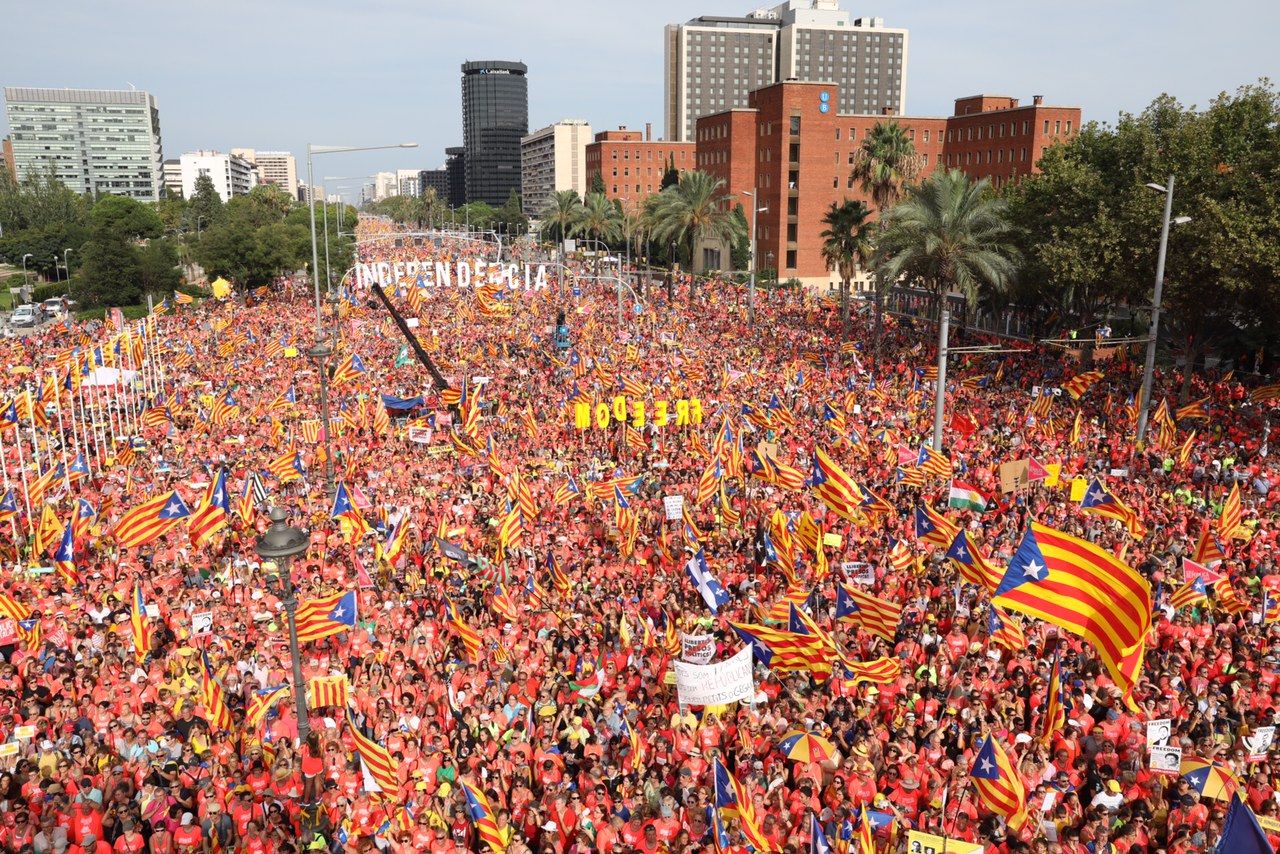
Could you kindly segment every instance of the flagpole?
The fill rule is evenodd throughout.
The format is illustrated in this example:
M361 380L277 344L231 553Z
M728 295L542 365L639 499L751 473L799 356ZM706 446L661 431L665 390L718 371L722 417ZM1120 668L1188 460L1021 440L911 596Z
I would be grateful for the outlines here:
M85 450L81 431L82 425L78 425L75 407L74 378L68 365L67 383L72 387L68 389L68 418L71 428L73 443L78 457ZM86 466L90 475L92 475L92 468L87 460L88 456L85 452ZM60 384L57 390L60 400L62 388Z
M66 437L60 402L60 389L56 382L56 377L51 369L47 376L54 380L55 406L59 429L58 434L63 471L64 485L69 495L71 490L66 453Z
M3 486L7 495L10 489L10 483L7 471L7 456L4 449L3 434L4 430L0 427L0 471L3 475ZM21 537L14 517L10 518L15 549L15 565L17 562L18 550Z
M32 453L33 461L36 465L38 470L40 465L39 458L39 448L35 426L34 417L35 408L38 404L38 400L29 390L25 392L28 411L30 432L33 449ZM51 469L53 464L50 449L46 441L46 455L49 466Z
M15 442L18 452L20 467L20 475L23 487L24 503L27 513L28 528L30 532L31 520L31 509L27 478L25 468L25 461L21 446L22 442L21 434L19 425L15 422Z

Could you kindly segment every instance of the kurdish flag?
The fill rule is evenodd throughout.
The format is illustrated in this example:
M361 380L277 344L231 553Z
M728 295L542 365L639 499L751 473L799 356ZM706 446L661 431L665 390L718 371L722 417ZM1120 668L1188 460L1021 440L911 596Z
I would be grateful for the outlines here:
M953 509L968 510L979 513L985 512L987 506L987 498L979 489L971 484L958 480L951 480L949 490L948 507Z

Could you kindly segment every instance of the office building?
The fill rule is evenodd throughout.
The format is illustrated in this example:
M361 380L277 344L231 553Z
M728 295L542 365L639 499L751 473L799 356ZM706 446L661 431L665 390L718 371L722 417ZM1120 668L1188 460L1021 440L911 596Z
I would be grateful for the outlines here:
M744 192L758 193L756 236L759 268L776 270L780 279L798 278L806 284L835 283L839 276L822 260L822 217L832 204L854 199L872 206L872 201L851 175L859 149L874 125L885 121L901 125L919 157L920 180L941 166L957 168L974 178L990 178L997 187L1034 171L1044 148L1070 138L1080 128L1080 108L1045 106L1039 95L1026 107L1011 97L980 95L957 99L951 117L917 117L839 113L829 107L839 96L834 84L784 82L750 93L749 106L704 117L696 125L696 167L724 180L726 193L742 204L750 222L751 200ZM724 268L723 248L708 245L694 258L698 267Z
M19 180L34 174L51 174L71 189L82 194L111 193L148 201L157 201L162 183L162 145L157 102L148 92L133 90L94 90L5 87L6 114L11 134L13 171Z
M258 184L272 184L278 186L292 198L297 198L298 182L296 158L288 151L261 151L250 148L233 148L230 153L240 156L255 166L258 174Z
M667 138L691 142L696 121L703 116L748 106L748 93L773 83L790 80L835 83L845 101L829 104L830 111L853 113L905 112L908 30L885 27L882 18L867 17L853 18L833 0L789 0L770 9L760 9L739 17L704 16L666 27L664 45L664 102Z
M183 198L182 174L181 169L181 161L177 159L167 159L162 162L162 179L163 189L170 198Z
M419 180L420 194L425 195L428 189L434 190L437 197L443 201L447 201L449 194L449 180L447 168L441 168L432 170L420 170L418 174Z
M314 195L313 194L310 187L304 182L299 182L298 199L302 204L310 204L313 199L318 203L321 199L325 198L325 190L323 185L316 185ZM369 200L366 196L362 195L362 202Z
M444 149L447 158L445 167L448 178L448 192L447 199L448 205L452 208L460 207L466 203L466 149L462 146L455 146Z
M512 191L519 193L521 178L521 140L528 132L527 66L523 62L495 61L464 62L462 66L462 97L465 161L465 201L481 201L497 207L504 204Z
M598 133L586 149L586 160L588 189L593 184L595 175L600 174L606 197L621 201L624 207L630 210L637 210L647 196L660 192L662 179L667 169L673 166L678 172L695 168L695 142L672 142L652 139L651 125L647 125L644 133L623 127Z
M195 192L197 179L202 176L209 177L216 191L224 203L236 196L248 194L257 184L257 171L251 162L236 154L200 150L183 154L180 159L183 198L191 199Z
M414 169L400 169L396 171L397 195L417 197L421 195L421 188L419 174L420 170Z
M16 171L13 156L12 143L10 137L4 137L0 142L0 170L8 173L10 177L16 179Z
M521 141L521 192L523 212L526 216L537 217L547 205L556 191L575 190L584 197L588 189L585 157L587 145L591 140L591 127L587 121L579 119L566 119L524 136Z

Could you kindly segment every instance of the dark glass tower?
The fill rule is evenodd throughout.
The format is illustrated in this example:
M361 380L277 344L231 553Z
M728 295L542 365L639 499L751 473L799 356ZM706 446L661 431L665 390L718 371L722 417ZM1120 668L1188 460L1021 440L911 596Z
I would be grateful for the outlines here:
M521 192L521 163L520 140L528 131L527 65L519 62L497 61L475 61L462 64L462 96L465 160L465 188L467 202L482 201L496 207L505 203L511 191Z

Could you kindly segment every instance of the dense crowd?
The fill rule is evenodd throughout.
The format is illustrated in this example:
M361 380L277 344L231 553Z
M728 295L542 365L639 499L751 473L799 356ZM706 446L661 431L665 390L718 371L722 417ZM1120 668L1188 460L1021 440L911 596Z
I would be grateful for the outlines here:
M635 277L644 312L617 322L612 284L573 280L593 264L572 261L541 290L387 288L451 390L438 390L380 302L345 279L340 298L323 303L323 337L336 342L327 461L316 365L298 354L317 339L312 291L291 279L261 293L174 307L155 318L145 357L162 366L164 419L135 418L137 437L91 451L90 476L53 484L1 532L11 553L2 591L30 618L10 626L0 678L0 847L8 851L63 852L528 851L617 853L749 851L743 818L717 808L716 768L723 765L755 807L755 849L810 851L815 825L836 850L906 851L911 830L974 843L991 852L1194 852L1216 844L1229 797L1178 771L1151 769L1145 722L1168 717L1183 760L1204 759L1264 820L1275 815L1280 752L1250 762L1250 736L1276 718L1280 659L1266 598L1280 586L1274 554L1280 483L1268 451L1269 403L1248 397L1262 378L1212 371L1189 378L1190 399L1206 398L1204 417L1170 418L1138 448L1131 402L1141 367L1118 352L1078 401L1065 394L1033 411L1032 387L1058 388L1084 370L1071 352L1030 344L951 359L944 440L951 477L920 472L916 453L932 432L934 351L927 322L891 318L879 343L867 312L856 312L848 339L825 295L761 290L750 327L742 289L723 282L689 293L688 283ZM965 581L945 547L918 539L914 520L921 505L948 519L1003 568L1031 519L1103 546L1149 580L1157 605L1140 682L1125 698L1088 644L1046 622L1004 613L1026 640L1012 649L994 639L989 591ZM786 625L794 601L851 662L893 661L887 680L755 666L755 697L719 707L681 706L670 670L686 635L713 634L717 662L744 646L729 623ZM348 705L311 708L303 741L288 692L291 662L281 593L254 549L272 505L311 536L290 569L301 602L357 589L359 619L351 629L300 646L304 679L346 677ZM146 500L175 489L194 512L221 470L236 510L208 543L194 544L184 520L142 547L119 548L116 522ZM61 370L119 333L98 322L43 330L8 346L9 393L33 386L22 366ZM986 808L969 780L976 747L990 735L1002 744L1026 789L1029 820L1016 829ZM64 417L43 428L3 424L5 483L19 491L39 476L33 460L73 459L81 440ZM1175 610L1169 599L1236 481L1244 512L1208 596ZM809 474L817 447L889 507L851 522L784 473ZM834 614L838 586L864 589L903 608L888 639ZM366 244L378 261L488 257L485 244L451 238ZM74 536L74 582L51 567L60 536L32 554L29 535L49 516L66 523L84 502L97 513ZM575 426L574 403L611 403L619 393L647 401L650 420L641 428ZM1098 478L1141 519L1145 532L1082 510L1070 494L1075 478ZM376 791L356 738L380 744L393 758L394 789ZM1054 468L1050 477L1003 492L999 465L1029 458ZM698 550L727 595L714 613L684 570ZM654 402L698 400L701 425L654 427ZM1065 675L1063 728L1044 726L1053 660ZM830 745L832 755L784 756L778 744L799 729ZM949 481L963 480L986 498L986 511L947 508ZM1177 408L1184 377L1162 369L1153 399ZM335 520L326 465L355 510ZM685 518L667 522L662 497L684 496ZM296 478L273 464L292 447L301 454ZM481 828L469 791L487 800L493 826ZM825 536L813 550L795 528L811 521ZM388 222L361 219L362 238L391 232ZM217 721L206 671L231 719ZM556 347L555 324L563 311L569 347ZM697 501L717 457L722 477Z

